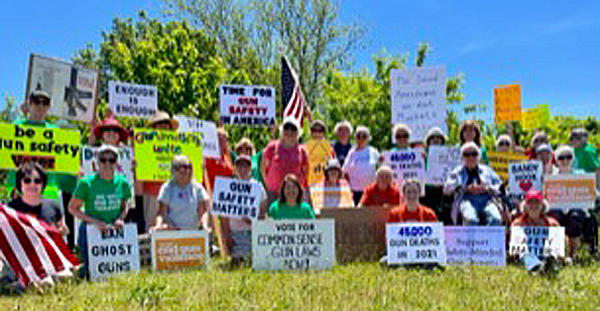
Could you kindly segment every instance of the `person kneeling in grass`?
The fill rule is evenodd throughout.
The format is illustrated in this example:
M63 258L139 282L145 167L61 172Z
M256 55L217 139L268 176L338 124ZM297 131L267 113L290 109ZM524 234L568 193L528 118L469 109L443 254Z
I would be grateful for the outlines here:
M314 219L315 217L314 211L308 203L302 202L303 192L300 182L294 174L287 174L283 179L280 189L279 199L271 204L267 215L273 219Z

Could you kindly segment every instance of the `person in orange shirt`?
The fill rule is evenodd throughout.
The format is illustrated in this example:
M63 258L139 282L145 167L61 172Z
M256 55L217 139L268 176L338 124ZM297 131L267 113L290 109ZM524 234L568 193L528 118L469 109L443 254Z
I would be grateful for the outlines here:
M374 206L391 207L400 205L401 197L397 184L393 182L393 173L390 167L384 165L379 168L376 173L375 182L365 188L358 206L361 207L376 207Z
M389 217L387 223L409 222L437 222L437 217L434 211L430 208L420 204L419 201L421 194L421 183L415 179L411 179L404 182L402 189L404 197L405 203L401 204L390 211Z

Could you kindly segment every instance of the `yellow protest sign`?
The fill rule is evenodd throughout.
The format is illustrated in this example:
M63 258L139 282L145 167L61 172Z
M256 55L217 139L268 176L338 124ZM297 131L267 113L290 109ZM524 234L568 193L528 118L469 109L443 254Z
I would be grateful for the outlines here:
M197 182L202 182L202 161L201 138L199 134L193 133L183 133L165 130L147 129L136 129L134 135L134 157L136 161L136 166L135 170L137 180L144 181L164 181L170 179L170 164L173 157L177 155L187 155L192 163L194 171L194 176Z
M30 161L38 162L49 172L72 174L78 174L79 170L80 144L80 134L78 130L35 127L20 125L0 123L0 169L16 170L23 163Z
M496 125L507 121L519 121L521 117L520 96L520 85L507 85L498 87L493 89L494 114L494 118Z
M311 140L305 144L305 148L308 154L308 169L307 180L308 184L315 184L323 180L324 174L324 170L325 166L331 155L331 147L329 142L325 140Z
M528 160L528 157L524 154L520 153L506 152L487 152L489 166L494 170L503 181L507 181L508 177L508 167L509 163L513 163Z
M521 115L521 124L524 129L529 129L529 130L538 128L545 124L549 123L550 115L548 105L544 104L542 105L538 105L534 108L524 110Z

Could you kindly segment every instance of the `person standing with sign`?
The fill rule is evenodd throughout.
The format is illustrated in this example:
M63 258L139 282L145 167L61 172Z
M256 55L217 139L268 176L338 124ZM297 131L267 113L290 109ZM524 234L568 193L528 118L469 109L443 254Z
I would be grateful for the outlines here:
M478 123L472 120L466 120L462 122L459 128L459 134L460 146L462 146L466 143L470 142L474 142L480 149L480 160L483 164L488 165L487 149L483 146L481 140L481 130Z
M396 206L401 203L401 198L398 186L393 180L393 172L391 168L385 165L380 167L377 171L374 183L365 188L364 192L358 206L361 207L391 207Z
M419 199L421 196L421 184L419 180L414 179L410 179L405 181L402 187L405 203L392 209L389 214L388 223L411 222L437 222L437 217L434 211L430 208L419 203Z
M500 187L502 183L498 176L492 169L485 165L479 163L479 159L481 154L481 149L476 143L471 141L464 144L461 148L461 155L463 163L452 171L445 182L444 191L447 194L453 194L457 192L454 202L452 212L452 217L455 223L458 221L458 212L461 213L463 224L469 226L474 226L479 225L482 221L485 225L494 226L501 225L503 212L502 207L493 200L500 195Z
M421 203L432 208L441 215L443 210L444 201L443 190L443 186L439 184L429 183L425 183L425 195L420 198ZM425 137L425 166L428 167L429 159L428 160L429 152L429 148L432 146L443 146L447 143L447 138L439 127L432 127L427 133Z
M395 125L392 131L392 141L397 145L389 151L401 151L406 150L410 148L410 133L411 135L410 128L405 124L400 123Z
M569 138L571 147L574 149L574 154L576 159L575 166L577 168L583 170L587 173L597 173L598 169L598 150L587 144L587 131L583 128L573 128Z
M292 174L287 174L283 179L280 191L279 199L271 204L268 211L268 216L273 219L314 219L315 217L314 211L308 203L302 202L303 194L303 189L298 178Z
M356 130L355 135L356 144L349 152L342 169L343 172L350 185L353 195L354 204L358 206L364 190L375 178L375 172L379 157L378 151L374 148L368 145L370 138L370 132L367 127L359 125Z
M249 138L244 137L235 145L235 152L236 156L245 155L251 158L252 163L251 172L251 177L255 180L262 184L262 178L260 172L260 164L262 156L262 152L255 153L254 146Z
M535 154L537 158L535 158L541 162L543 166L543 170L544 174L553 174L557 169L554 164L555 159L553 155L552 150L549 144L542 144L537 147Z
M78 243L80 250L80 256L85 269L81 269L83 276L87 277L88 270L87 253L88 255L87 242L87 234L86 225L94 225L99 231L103 232L113 227L122 228L127 212L127 202L131 197L131 191L130 186L124 176L115 174L115 167L117 163L119 155L118 149L112 146L106 145L102 145L98 151L96 156L98 171L96 174L90 175L83 178L78 181L74 194L69 205L69 212L84 222L79 226L79 234ZM85 206L85 213L80 209Z
M332 145L335 155L342 167L348 154L352 147L352 145L349 141L350 137L352 134L352 124L348 121L342 121L335 124L334 133L336 137L336 141Z
M26 108L28 117L26 118L21 118L14 121L13 124L35 126L47 128L56 128L56 126L50 122L46 121L47 116L52 104L49 94L44 91L40 90L35 90L30 94L29 100L26 104Z

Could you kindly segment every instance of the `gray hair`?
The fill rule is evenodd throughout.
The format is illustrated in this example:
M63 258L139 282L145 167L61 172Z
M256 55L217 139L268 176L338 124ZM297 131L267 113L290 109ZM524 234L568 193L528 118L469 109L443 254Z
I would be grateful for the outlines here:
M346 120L342 120L344 121L337 122L334 127L334 133L337 134L337 133L340 129L344 127L348 128L350 135L352 134L353 130L353 128L350 122Z
M479 146L474 142L467 142L460 147L460 151L461 157L467 150L474 149L477 153L479 158L481 155L481 151Z
M574 157L574 150L571 146L567 145L562 145L557 148L556 148L554 152L555 160L558 161L558 157L561 155L566 153Z

